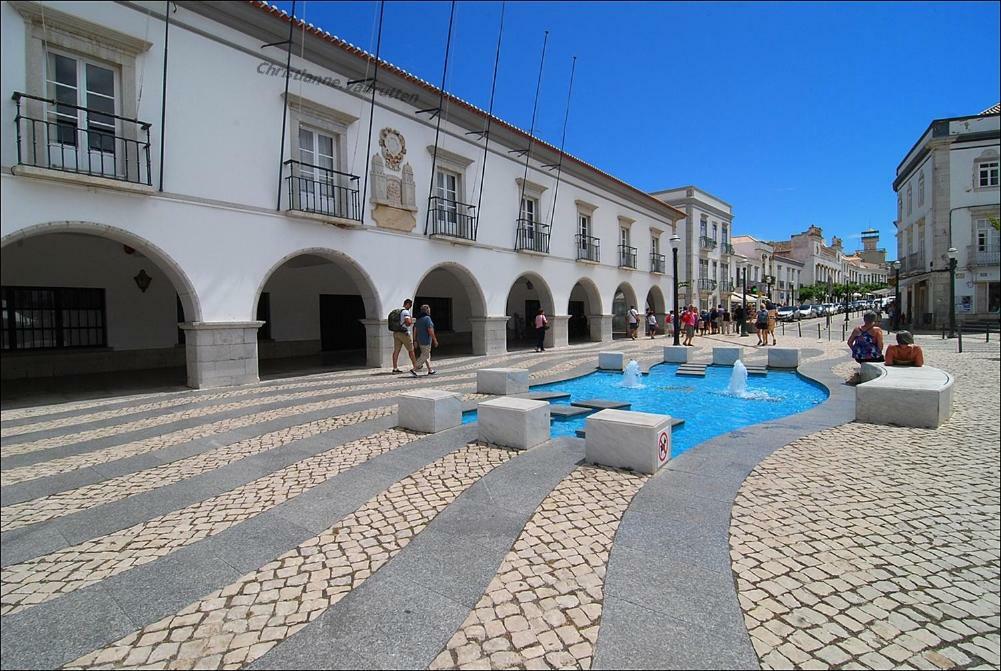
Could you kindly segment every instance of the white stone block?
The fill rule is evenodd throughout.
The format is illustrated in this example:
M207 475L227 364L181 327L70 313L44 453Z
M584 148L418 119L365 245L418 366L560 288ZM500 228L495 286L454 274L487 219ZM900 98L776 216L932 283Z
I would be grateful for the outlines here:
M800 361L800 350L797 348L781 348L773 347L768 349L768 366L772 368L798 368Z
M588 462L618 468L627 468L640 473L655 474L671 457L671 417L667 415L607 409L591 415L586 419L585 436L585 458Z
M528 369L508 368L493 368L491 369L481 369L477 371L477 393L496 395L508 395L529 392L529 373Z
M528 449L550 440L550 406L548 402L514 397L502 397L478 404L478 415L479 439L488 443L520 449Z
M663 349L663 361L667 363L687 363L689 359L688 355L689 351L689 348L684 346L665 346Z
M624 354L621 352L600 352L599 355L598 368L604 370L611 370L622 371L624 368Z
M856 420L860 422L885 425L927 428L937 428L950 418L952 410L954 379L948 372L932 367L903 367L862 364L862 382L856 386Z
M433 389L419 389L400 394L398 401L398 427L429 433L435 433L459 426L461 422L461 397L457 393Z
M713 347L713 365L732 366L737 360L741 359L742 347Z

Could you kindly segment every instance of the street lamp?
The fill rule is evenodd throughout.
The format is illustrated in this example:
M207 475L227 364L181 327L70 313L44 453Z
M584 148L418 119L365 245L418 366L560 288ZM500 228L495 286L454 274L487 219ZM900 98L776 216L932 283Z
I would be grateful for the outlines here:
M949 316L950 338L955 337L956 333L956 318L955 291L956 271L958 263L958 252L956 248L950 247L947 251L949 261L950 293L950 307Z
M746 297L747 289L746 285L747 279L747 268L748 264L746 260L737 261L738 269L738 274L742 273L742 313L740 322L740 337L747 337L747 308Z
M673 322L674 340L673 345L680 346L680 313L678 305L678 290L679 286L678 275L678 255L681 238L675 232L669 240L670 245L672 249L673 267L673 292L674 314Z
M894 332L899 331L900 323L900 312L901 306L900 302L901 298L900 289L900 272L901 264L898 259L891 264L895 272L895 284L894 307L893 324L892 324Z

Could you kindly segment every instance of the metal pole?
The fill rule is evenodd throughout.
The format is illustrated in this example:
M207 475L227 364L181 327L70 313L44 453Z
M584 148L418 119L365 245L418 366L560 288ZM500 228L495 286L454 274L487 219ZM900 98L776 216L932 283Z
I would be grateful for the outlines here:
M165 132L166 97L167 89L168 57L168 48L170 17L170 2L168 1L165 8L165 27L164 40L162 89L161 112L160 149L159 174L159 184L158 191L163 193L164 171ZM137 110L137 117L140 111Z
M673 285L674 307L674 329L673 344L680 347L680 313L678 303L678 248L672 245L673 267Z
M365 171L363 174L363 187L361 195L361 202L359 206L362 222L364 225L364 214L367 191L367 185L369 173L372 137L374 120L374 108L379 69L381 49L381 41L383 24L385 0L380 3L379 11L377 39L373 77L371 83L372 88L370 104L370 113L368 127L368 142L366 150Z
M798 332L798 337L802 338L802 326L801 321L797 320Z
M746 294L747 270L746 265L743 269L742 280L742 308L741 331L740 336L745 337L748 335L747 330L747 309Z
M895 266L895 272L896 278L895 287L894 308L893 331L899 331L900 323L900 310L901 306L900 301L900 261L898 260Z
M957 332L958 334L958 352L961 353L963 352L962 337L962 327L960 326Z
M954 258L949 261L950 283L950 301L949 322L950 338L956 336L956 320L955 297L955 280L956 270L958 263Z
M431 200L434 195L436 175L435 171L437 158L443 109L444 89L446 84L447 72L455 11L455 0L453 0L450 7L450 14L443 67L443 71L439 93L439 102L436 121L435 137L432 154L432 161L430 173L428 200L428 209L425 224L425 233L426 235L431 217Z
M820 323L817 323L818 335L818 340L821 340L822 338L821 327Z

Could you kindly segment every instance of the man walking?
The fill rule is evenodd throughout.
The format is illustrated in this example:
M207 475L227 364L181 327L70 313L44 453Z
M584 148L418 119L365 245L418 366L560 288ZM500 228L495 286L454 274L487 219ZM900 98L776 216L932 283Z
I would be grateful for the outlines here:
M413 377L418 377L418 372L426 363L428 371L427 375L435 375L437 371L432 368L431 359L431 355L432 347L439 347L434 328L434 324L430 317L431 310L429 306L425 304L420 307L421 315L414 326L416 338L421 348L421 355L417 360L414 367L410 372Z
M630 338L633 340L637 340L637 334L639 323L639 314L634 305L630 307L628 314L628 325Z
M406 349L412 364L412 370L417 368L411 331L413 323L411 308L413 304L412 300L406 299L403 304L403 309L393 310L389 316L389 330L393 332L394 348L392 356L393 373L402 373L398 366L398 360L401 349Z

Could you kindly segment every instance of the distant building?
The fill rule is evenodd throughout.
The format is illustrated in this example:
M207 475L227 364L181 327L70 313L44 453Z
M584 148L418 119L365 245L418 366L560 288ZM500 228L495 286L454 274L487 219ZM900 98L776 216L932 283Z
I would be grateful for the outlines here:
M956 309L960 319L998 313L1001 308L1001 284L999 280L999 233L992 223L999 218L999 108L997 104L977 115L933 120L897 167L893 188L897 195L897 257L901 264L901 298L903 312L919 325L933 327L949 320L949 248L955 248L958 262L955 284Z
M829 284L833 286L845 284L885 284L888 279L888 268L885 262L885 251L877 248L879 236L877 231L871 229L862 233L863 249L850 255L845 253L842 239L834 236L830 245L825 243L821 227L812 226L784 241L774 241L770 243L777 257L790 259L802 265L802 284Z

